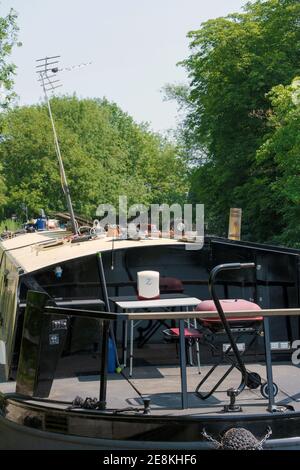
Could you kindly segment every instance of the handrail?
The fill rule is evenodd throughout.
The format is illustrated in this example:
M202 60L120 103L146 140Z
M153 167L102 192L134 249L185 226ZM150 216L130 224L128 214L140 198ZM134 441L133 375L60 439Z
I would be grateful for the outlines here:
M185 319L194 318L198 319L213 318L217 318L217 312L213 311L200 311L190 310L188 311L173 312L163 311L133 312L123 314L124 319L131 320L140 320L144 319L146 320L163 319L167 320L168 319ZM243 310L239 311L225 312L225 317L236 318L242 318L247 317L251 318L260 317L267 317L290 316L300 316L300 308L294 308L290 309L271 309L251 311Z
M216 311L195 311L193 310L176 312L164 311L157 311L118 313L99 311L95 311L58 307L46 306L44 310L46 314L74 316L90 318L102 320L119 320L143 319L147 320L154 319L183 319L194 318L198 319L205 318L216 318ZM289 308L285 309L266 309L251 311L246 310L234 311L225 311L225 317L237 318L241 318L245 317L254 318L259 316L264 317L293 316L300 316L300 308Z
M126 320L126 316L122 314L115 313L103 311L88 310L58 307L50 306L46 306L43 313L51 315L72 316L77 317L94 319L101 320L116 320L120 319L122 320Z

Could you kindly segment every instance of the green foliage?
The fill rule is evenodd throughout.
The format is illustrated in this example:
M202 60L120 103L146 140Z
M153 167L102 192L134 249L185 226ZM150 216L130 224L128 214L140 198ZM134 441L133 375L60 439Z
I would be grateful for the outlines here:
M11 219L6 219L0 222L0 234L7 230L13 232L21 228L19 227L21 227L19 223Z
M190 196L193 201L204 203L210 231L220 234L227 233L229 207L242 207L244 212L243 223L243 236L261 241L272 240L284 226L282 218L277 215L282 199L274 190L270 196L270 182L284 169L256 161L256 152L263 143L270 128L269 118L271 107L268 94L273 87L279 84L288 85L296 75L300 75L300 0L268 0L247 3L243 13L207 21L196 31L189 32L191 55L181 63L186 68L189 78L189 88L179 87L168 87L166 94L177 97L181 107L184 102L186 109L186 115L179 138L184 140L188 153L197 166L193 171L191 191ZM274 98L271 104L275 106Z
M74 96L52 99L51 104L75 211L83 215L94 216L97 206L101 203L110 203L118 206L118 195L127 195L129 204L136 203L144 203L183 202L187 189L186 165L178 156L178 149L172 144L158 135L153 133L145 126L138 125L116 105L105 100L93 99L80 100ZM0 147L0 158L9 190L7 194L7 208L20 214L21 206L25 204L32 215L42 208L47 211L67 209L61 187L58 165L55 153L51 125L45 104L15 108L2 115L3 137Z
M15 70L15 66L8 62L8 58L16 41L16 35L18 30L16 22L16 14L12 8L6 16L0 16L0 112L6 109L14 96L12 92L13 78ZM6 202L6 198L5 194L6 190L6 186L1 163L0 164L0 209L3 209L3 207ZM0 143L2 138L2 122L0 119Z
M16 22L17 15L12 8L9 13L5 16L0 18L0 89L2 88L8 92L2 95L2 90L1 90L0 105L0 109L6 108L13 97L13 93L11 92L13 84L13 78L15 71L15 66L7 61L8 58L16 41L18 28Z
M268 120L270 128L265 141L257 153L257 164L265 169L265 171L268 175L268 183L269 197L271 202L276 209L277 217L281 222L282 226L282 230L275 235L274 240L283 244L300 247L300 170L300 104L295 96L300 94L300 86L297 91L292 85L288 86L279 85L273 88L268 95L272 104L273 111Z

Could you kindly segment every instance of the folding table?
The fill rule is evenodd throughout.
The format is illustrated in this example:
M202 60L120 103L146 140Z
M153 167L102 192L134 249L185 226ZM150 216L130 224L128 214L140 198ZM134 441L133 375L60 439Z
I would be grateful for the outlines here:
M174 295L174 296L167 295L158 299L150 300L119 300L116 298L109 299L114 302L119 309L126 313L131 313L139 311L144 311L156 309L163 309L167 310L170 308L176 308L189 310L190 307L194 307L202 301L195 297L190 297ZM130 354L129 356L130 360L129 375L132 376L133 364L133 338L134 328L137 324L134 325L134 319L129 319L130 329ZM125 329L124 354L124 365L126 365L127 359L126 351L127 341L127 328Z

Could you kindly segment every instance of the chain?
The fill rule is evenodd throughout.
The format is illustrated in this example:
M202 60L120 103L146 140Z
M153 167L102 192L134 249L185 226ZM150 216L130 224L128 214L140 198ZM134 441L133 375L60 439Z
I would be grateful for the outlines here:
M201 434L207 441L214 443L217 447L218 449L221 445L221 444L211 436L207 434L205 428L204 428Z
M267 432L263 439L260 441L256 449L259 450L263 450L263 446L267 440L272 434L272 430L269 426L267 429Z

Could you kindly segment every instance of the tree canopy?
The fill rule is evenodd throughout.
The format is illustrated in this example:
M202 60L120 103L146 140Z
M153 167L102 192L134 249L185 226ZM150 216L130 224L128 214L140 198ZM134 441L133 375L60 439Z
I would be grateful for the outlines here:
M16 22L16 14L12 8L6 16L0 16L0 112L7 109L14 96L12 91L13 83L13 79L15 71L15 66L9 62L9 57L12 51L12 49L16 41L18 28ZM6 187L1 164L0 161L0 207L6 203ZM0 124L0 143L2 139L2 134L1 121Z
M10 102L13 96L12 90L13 84L13 79L15 71L15 67L8 59L16 42L18 28L16 22L17 16L14 10L12 8L6 16L0 16L0 109L6 108Z
M118 195L126 195L129 203L164 203L183 202L188 188L185 162L178 157L178 148L161 136L150 131L146 125L138 125L115 104L103 99L78 99L75 95L52 99L51 104L75 211L83 215L94 216L99 203L110 203L118 206ZM7 210L19 213L25 204L32 215L42 208L48 212L67 209L60 183L60 175L54 147L52 131L47 109L44 104L16 107L0 115L3 131L2 141L0 145L0 156L7 186Z
M118 204L118 195L127 195L129 203L184 203L188 190L190 202L205 204L205 215L210 234L226 235L229 207L243 207L243 238L256 241L281 243L300 247L300 132L300 74L300 0L258 0L246 3L243 12L207 21L196 30L189 33L190 55L181 62L188 74L189 86L166 86L167 95L176 99L185 110L185 117L178 131L177 145L150 131L148 125L139 125L115 104L103 99L79 99L75 96L52 98L51 103L75 210L83 215L94 216L99 203ZM65 209L49 116L45 104L9 108L10 96L0 108L0 166L0 204L4 215L21 212L25 205L32 215L42 208L49 212ZM8 64L8 57L16 39L16 15L12 12L0 20L0 79L10 94L15 66Z
M184 140L188 154L194 163L190 195L192 201L204 203L206 218L209 222L209 230L222 235L226 232L229 207L242 207L244 212L243 237L261 241L275 240L285 226L284 209L281 205L282 193L274 183L284 169L274 156L271 164L256 155L270 133L270 126L275 125L271 115L281 112L277 99L278 85L287 86L300 72L300 0L269 0L247 3L243 13L233 14L226 17L207 21L198 30L189 32L191 55L181 63L188 71L189 87L168 87L168 94L174 96L187 111L179 137ZM285 144L292 146L296 138L296 123L293 127L294 137ZM289 160L296 154L292 151Z
M264 184L268 189L268 207L272 207L280 224L280 229L273 237L274 241L300 248L300 131L300 80L294 80L292 84L288 86L279 85L273 88L268 95L273 109L268 118L269 131L266 135L265 141L257 151L256 164L260 171L256 181L258 185ZM260 174L264 175L262 180Z

